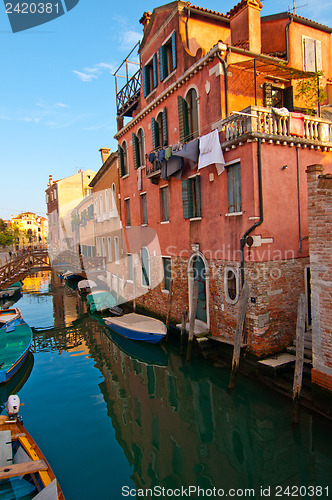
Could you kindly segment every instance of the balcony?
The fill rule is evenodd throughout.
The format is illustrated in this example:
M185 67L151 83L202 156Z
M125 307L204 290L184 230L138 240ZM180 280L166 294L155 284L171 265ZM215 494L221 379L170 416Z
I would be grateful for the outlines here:
M285 116L278 114L271 109L258 106L251 106L221 121L219 128L222 133L222 148L226 150L250 138L261 138L266 141L285 144L299 144L305 147L320 149L325 151L332 150L332 122L326 119L304 115L303 131L298 135L293 135L290 122L291 118L289 114Z
M147 157L146 160L146 178L149 178L152 183L155 182L157 183L161 173L161 166L162 168L161 162L157 161L156 159L152 165L149 161Z
M136 49L140 46L138 42L121 64L114 74L115 79L116 97L117 116L122 117L124 116L131 117L139 102L141 82L140 81L140 69L131 76L130 75L133 65L140 66L139 62L129 60L129 57L133 56L135 58ZM126 82L119 91L118 89L118 78L124 78ZM124 69L125 67L125 75L120 75L119 72Z

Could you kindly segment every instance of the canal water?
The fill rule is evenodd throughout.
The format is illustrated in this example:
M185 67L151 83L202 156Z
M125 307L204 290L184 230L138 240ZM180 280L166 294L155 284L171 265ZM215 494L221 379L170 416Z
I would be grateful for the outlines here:
M88 313L78 294L49 272L42 272L24 279L23 296L17 303L27 321L34 330L33 353L10 387L2 390L0 396L5 403L5 392L16 391L24 405L21 410L25 426L38 443L53 468L67 500L108 500L128 498L218 498L225 496L236 498L328 498L332 493L332 423L302 409L298 428L291 427L291 401L251 380L238 376L236 389L231 393L227 392L230 373L228 369L215 367L197 355L188 366L180 355L179 340L171 337L167 344L151 346L127 341L113 334Z

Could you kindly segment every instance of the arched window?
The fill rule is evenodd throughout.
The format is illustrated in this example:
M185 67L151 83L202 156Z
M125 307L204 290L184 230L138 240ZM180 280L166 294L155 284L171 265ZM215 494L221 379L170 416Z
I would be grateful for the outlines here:
M147 248L143 247L140 252L141 256L141 261L142 273L141 278L142 286L149 286L150 284L150 270L149 253Z
M116 188L114 182L112 185L112 208L115 209L116 209Z
M121 147L120 145L118 149L120 164L120 172L121 178L129 173L128 166L128 150L126 141L123 141Z
M198 112L197 93L195 89L191 88L188 92L186 98L187 103L188 107L188 112L189 132L190 140L198 137L199 133L198 118Z
M142 128L138 131L137 135L138 139L139 151L139 158L140 166L146 165L145 164L145 151L144 136L144 132Z
M107 189L105 191L105 211L108 212L110 207L109 206L109 193Z
M239 275L238 271L234 268L226 267L224 277L225 297L227 302L234 305L238 301L240 288L239 285Z

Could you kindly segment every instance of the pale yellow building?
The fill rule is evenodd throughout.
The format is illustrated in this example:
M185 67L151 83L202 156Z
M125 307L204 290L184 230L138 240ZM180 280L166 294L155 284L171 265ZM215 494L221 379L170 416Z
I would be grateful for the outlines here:
M11 217L11 221L12 229L18 228L15 246L17 251L25 248L41 248L46 247L48 234L48 222L46 218L31 212L23 212L18 215Z

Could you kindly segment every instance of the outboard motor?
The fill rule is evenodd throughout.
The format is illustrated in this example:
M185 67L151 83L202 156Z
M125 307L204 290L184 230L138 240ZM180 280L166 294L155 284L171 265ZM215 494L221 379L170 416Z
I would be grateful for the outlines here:
M20 400L18 396L16 395L10 395L7 401L6 405L6 409L8 416L10 420L17 418L20 406Z

